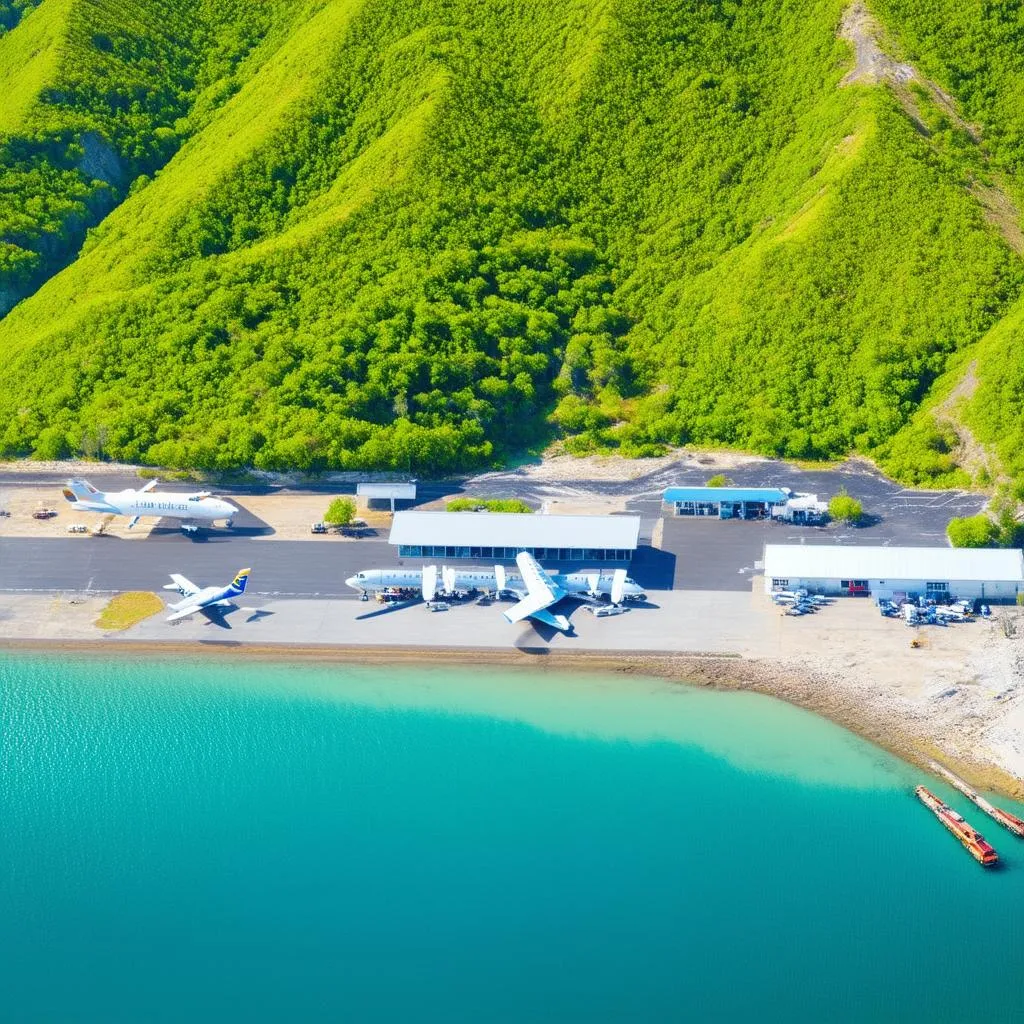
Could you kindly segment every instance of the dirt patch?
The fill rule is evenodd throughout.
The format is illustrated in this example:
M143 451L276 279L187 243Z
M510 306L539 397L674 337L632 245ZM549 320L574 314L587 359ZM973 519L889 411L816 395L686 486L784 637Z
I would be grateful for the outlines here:
M975 477L982 471L993 478L992 461L984 446L975 438L969 428L958 419L956 414L960 405L972 397L978 386L978 380L976 375L977 361L971 361L963 377L946 398L933 411L933 416L938 423L948 425L956 434L958 441L953 453L954 458L958 464Z
M1024 254L1024 231L1021 227L1020 212L1008 194L995 184L987 184L974 179L968 189L983 207L985 217L987 222L997 229L1009 246L1019 254Z
M38 487L31 486L0 487L0 508L11 514L0 519L0 537L25 537L32 538L77 536L86 544L93 531L102 526L104 534L125 539L145 539L156 524L155 519L143 519L134 528L128 529L128 517L76 511L73 505L63 498L59 487L49 484ZM32 514L43 509L51 509L57 514L47 519L35 519ZM77 527L76 531L70 531L68 527Z
M899 62L885 53L879 43L880 27L863 3L858 0L844 12L839 28L839 36L851 44L854 50L855 60L854 66L841 81L840 85L845 86L857 83L876 84L883 83L904 84L918 78L916 71L911 65Z

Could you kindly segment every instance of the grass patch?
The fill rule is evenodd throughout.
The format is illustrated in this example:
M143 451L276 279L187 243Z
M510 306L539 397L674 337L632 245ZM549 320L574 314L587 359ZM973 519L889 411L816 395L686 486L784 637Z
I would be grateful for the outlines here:
M162 610L164 606L159 596L152 592L126 592L114 596L102 611L95 624L99 628L106 630L125 630Z
M448 502L446 507L449 512L471 511L484 510L492 512L528 514L534 510L525 502L519 499L493 499L468 497L456 499Z

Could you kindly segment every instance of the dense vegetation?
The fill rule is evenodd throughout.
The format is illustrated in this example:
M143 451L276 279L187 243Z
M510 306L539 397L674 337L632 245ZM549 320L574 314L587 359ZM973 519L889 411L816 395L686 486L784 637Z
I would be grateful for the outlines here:
M0 396L0 455L113 457L175 467L382 468L429 473L481 465L560 435L568 450L653 454L666 444L730 445L787 457L823 458L861 450L910 482L966 482L977 469L960 465L958 423L966 425L1024 480L1024 346L1018 343L1024 267L1010 226L1024 154L1022 18L1018 1L877 0L886 40L960 101L981 130L972 134L922 88L840 84L853 59L837 33L844 0L526 0L512 5L453 0L59 0L0 0L0 84L9 100L0 110L0 315L5 384ZM979 384L943 418L932 415L972 364Z

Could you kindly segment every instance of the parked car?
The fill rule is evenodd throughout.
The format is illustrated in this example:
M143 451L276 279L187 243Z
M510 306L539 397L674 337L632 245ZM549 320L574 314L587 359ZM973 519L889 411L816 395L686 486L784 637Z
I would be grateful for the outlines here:
M67 533L83 534L88 532L88 527L84 524L75 523L77 524L70 524L66 527Z
M610 604L588 604L584 606L596 617L603 617L621 614L629 610L622 605Z
M322 522L318 522L311 524L311 534L325 534L329 532L326 524Z
M39 520L46 520L57 516L57 510L50 508L43 508L35 510L32 514L32 518Z

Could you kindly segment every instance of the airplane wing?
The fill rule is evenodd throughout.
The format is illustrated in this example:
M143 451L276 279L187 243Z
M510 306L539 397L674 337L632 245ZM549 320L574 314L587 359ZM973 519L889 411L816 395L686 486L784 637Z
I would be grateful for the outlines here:
M177 589L186 597L190 597L198 593L201 589L192 582L182 575L171 572L170 577L173 581L173 585L167 585L164 589Z
M158 480L154 478L148 482L141 488L137 492L137 494L145 493L149 491L158 484Z
M516 559L523 580L527 588L527 594L509 610L504 613L506 619L513 623L528 617L533 617L562 629L568 627L567 621L564 627L559 620L566 621L563 617L551 615L541 615L545 610L566 596L566 592L554 582L529 553L520 551Z
M551 605L555 603L556 598L546 592L541 593L529 594L502 614L511 623L516 623L527 617L538 617Z
M542 610L533 613L530 617L549 626L567 633L570 629L569 620L565 616L555 614L546 610Z
M203 606L194 603L174 612L166 621L170 623L177 621L203 610Z
M541 567L534 557L526 552L520 552L515 558L529 595L544 592L554 595L552 601L562 598L566 594Z

